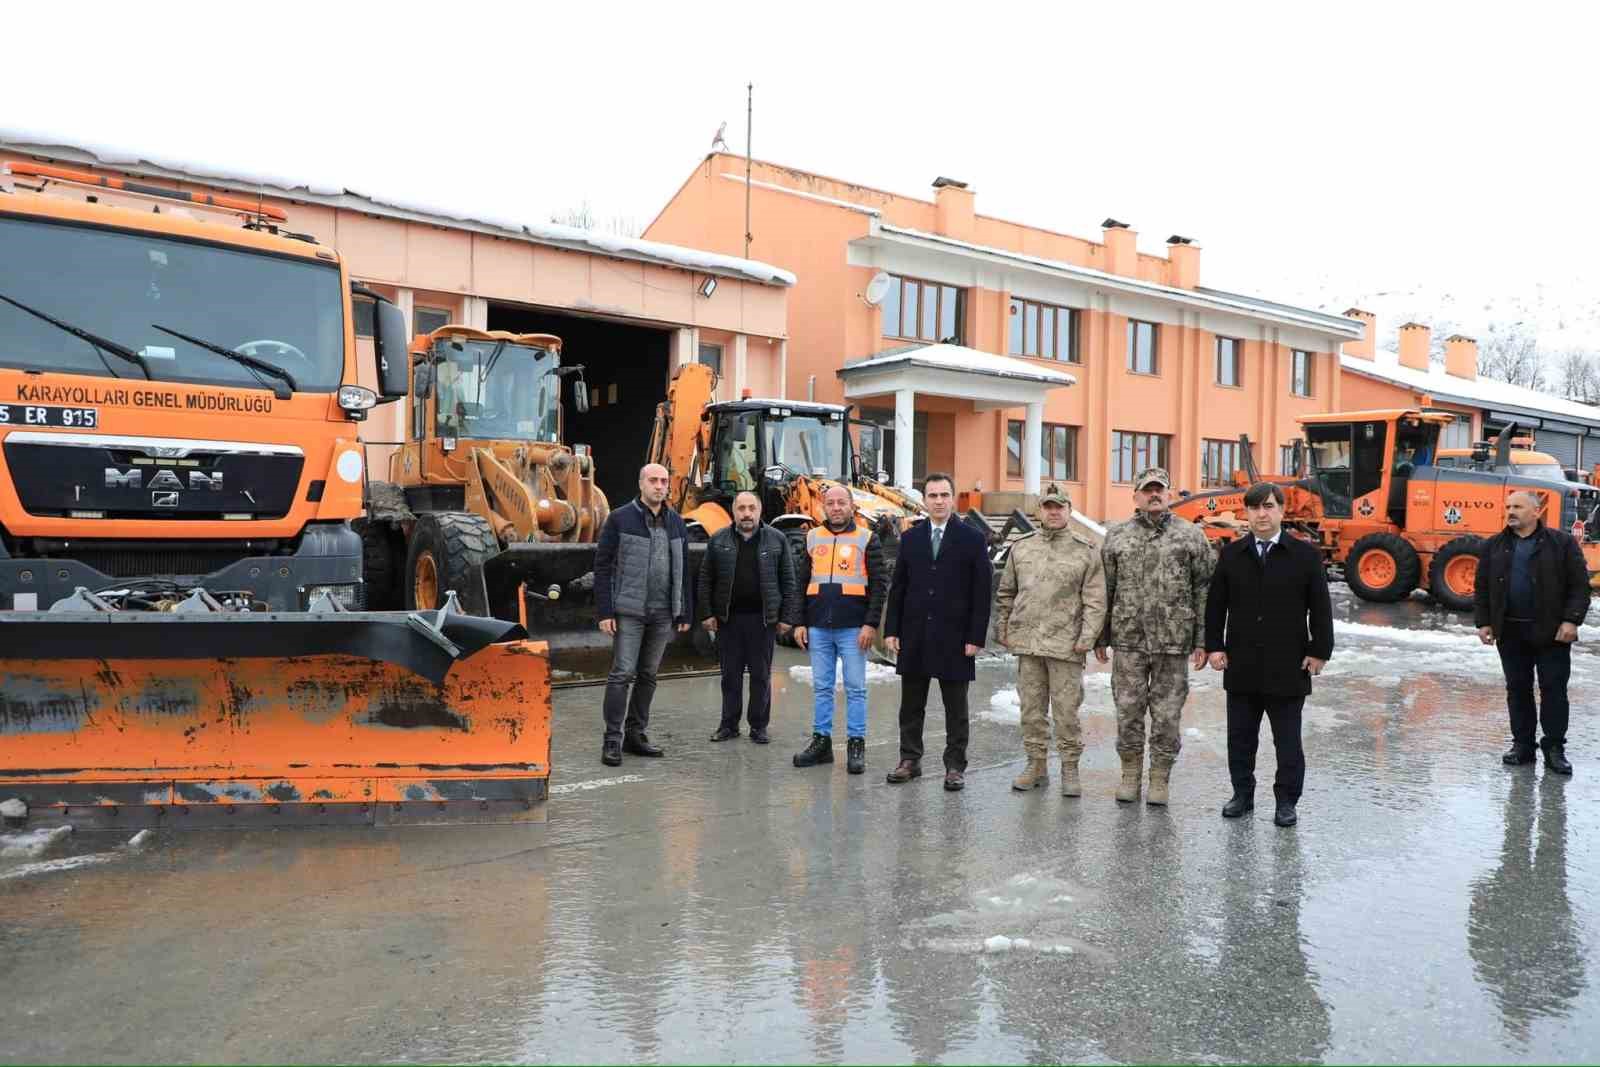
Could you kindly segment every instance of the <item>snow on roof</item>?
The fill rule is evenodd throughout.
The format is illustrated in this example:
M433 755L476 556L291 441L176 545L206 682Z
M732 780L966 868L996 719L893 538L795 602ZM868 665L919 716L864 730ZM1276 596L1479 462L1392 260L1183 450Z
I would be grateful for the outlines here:
M1504 382L1483 378L1472 379L1449 374L1441 366L1431 365L1429 370L1423 371L1399 364L1397 351L1379 349L1373 361L1342 353L1340 362L1342 369L1425 393L1436 400L1460 403L1477 407L1519 410L1581 422L1588 426L1600 428L1600 408Z
M1072 374L1037 365L1026 360L1002 356L954 344L932 344L891 349L861 360L847 362L839 372L841 376L866 369L886 367L900 363L1036 382L1051 386L1067 386L1075 384L1077 380Z
M420 217L422 221L469 226L521 237L536 243L614 256L775 285L793 286L797 279L792 272L759 261L539 221L528 222L505 216L474 212L354 190L329 177L242 170L232 165L159 155L35 130L0 127L0 147L24 154L91 163L143 173L205 181L253 193L265 186L279 195L337 206L356 207L382 214Z
M1055 271L1112 288L1158 295L1186 303L1294 324L1349 339L1361 337L1362 324L1345 317L1241 295L1203 288L1184 289L997 247L962 241L943 235L874 221L874 232L946 245Z

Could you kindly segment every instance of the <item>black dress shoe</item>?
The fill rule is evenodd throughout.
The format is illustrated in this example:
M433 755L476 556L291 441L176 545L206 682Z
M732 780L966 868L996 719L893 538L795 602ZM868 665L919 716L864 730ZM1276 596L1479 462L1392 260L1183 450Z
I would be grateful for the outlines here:
M1532 764L1535 759L1535 751L1533 746L1514 745L1502 756L1502 763L1509 766Z
M1253 796L1247 796L1241 793L1235 792L1231 798L1223 807L1221 813L1224 818L1238 818L1254 809Z
M1278 803L1276 807L1274 822L1278 827L1287 827L1294 826L1297 822L1297 813L1295 804Z
M944 777L943 786L944 790L953 792L960 791L964 788L964 772L952 769L947 771Z
M864 738L852 737L847 739L847 770L849 774L856 775L863 774L865 769Z
M663 749L650 743L648 736L643 733L629 736L624 739L622 746L623 751L630 754L646 757L660 757L664 755Z
M712 742L722 742L740 736L740 732L738 729L724 726L720 726L708 739Z
M760 744L766 744L770 743L770 737L766 729L752 729L750 733L750 739L753 743Z
M603 743L601 760L606 766L620 766L622 762L622 752L620 740L612 739L606 739Z
M1547 771L1563 775L1572 775L1573 771L1572 765L1564 755L1564 746L1551 746L1544 749L1545 763Z

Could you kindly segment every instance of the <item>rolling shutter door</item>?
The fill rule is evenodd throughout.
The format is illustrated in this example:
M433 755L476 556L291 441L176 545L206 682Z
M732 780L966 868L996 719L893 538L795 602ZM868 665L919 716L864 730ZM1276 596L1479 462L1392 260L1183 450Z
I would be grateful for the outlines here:
M1536 449L1551 455L1564 467L1574 467L1578 466L1579 435L1572 433L1562 432L1546 429L1536 430Z

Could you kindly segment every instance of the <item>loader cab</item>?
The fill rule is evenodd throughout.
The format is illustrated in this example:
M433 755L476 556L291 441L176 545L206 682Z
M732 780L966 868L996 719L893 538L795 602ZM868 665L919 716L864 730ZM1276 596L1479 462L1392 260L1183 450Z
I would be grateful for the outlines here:
M763 498L763 514L769 519L786 512L790 486L797 477L848 481L851 461L851 445L847 429L847 410L841 406L751 399L715 405L706 414L712 422L709 479L716 499L730 506L734 495L742 491L755 491Z
M1411 477L1419 467L1432 466L1437 455L1439 430L1449 417L1428 415L1413 411L1385 412L1366 412L1355 418L1304 420L1309 478L1321 498L1324 515L1330 518L1386 521L1403 526L1405 522L1406 495Z

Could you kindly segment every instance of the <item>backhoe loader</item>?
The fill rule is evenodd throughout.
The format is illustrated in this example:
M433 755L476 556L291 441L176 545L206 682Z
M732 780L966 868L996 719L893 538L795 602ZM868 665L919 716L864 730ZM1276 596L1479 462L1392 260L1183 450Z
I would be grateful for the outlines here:
M430 612L365 611L361 540L349 524L361 511L365 462L357 430L374 405L406 394L406 328L398 307L354 282L336 253L286 229L286 213L261 203L17 159L0 167L0 646L0 801L20 800L31 818L103 827L418 821L537 817L549 777L549 673L546 649L511 624L470 617L448 598ZM356 301L373 305L375 360L363 367L354 329Z

